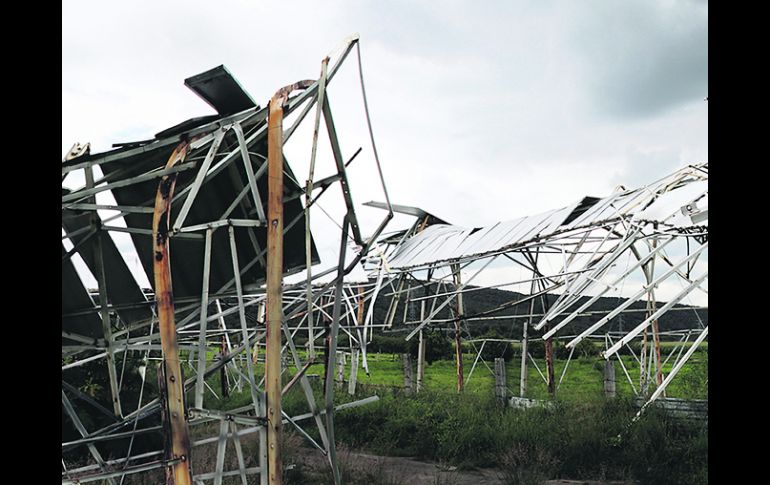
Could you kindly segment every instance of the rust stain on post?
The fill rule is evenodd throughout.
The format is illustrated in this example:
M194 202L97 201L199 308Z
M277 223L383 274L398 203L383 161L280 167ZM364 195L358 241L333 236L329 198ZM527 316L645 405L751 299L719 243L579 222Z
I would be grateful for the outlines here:
M281 350L282 296L283 250L283 167L282 144L283 131L282 127L284 95L279 91L271 100L269 106L268 131L268 198L267 259L267 342L265 379L265 385L267 396L267 412L268 428L267 433L268 455L268 483L273 484L282 484L282 478L280 441L282 429L281 408L281 388L280 384L281 366L280 354Z
M178 348L175 321L169 253L168 234L173 193L176 179L176 173L162 177L156 196L152 227L153 243L155 294L164 364L164 376L166 409L170 432L170 450L166 447L167 459L176 460L169 470L166 481L168 485L193 485L189 461L190 453L190 444L184 402L184 390ZM174 150L165 167L170 168L185 160L189 146L186 141L179 144Z

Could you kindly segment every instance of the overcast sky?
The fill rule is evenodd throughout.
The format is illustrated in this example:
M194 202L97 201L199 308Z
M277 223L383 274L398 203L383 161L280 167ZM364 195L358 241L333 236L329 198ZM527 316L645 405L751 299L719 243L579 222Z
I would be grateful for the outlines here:
M263 106L278 88L301 79L318 78L321 59L351 33L360 33L364 75L375 137L391 199L395 203L419 206L455 224L481 226L568 205L586 195L606 196L620 183L630 188L653 181L689 163L707 161L708 96L708 3L692 0L597 1L326 1L110 2L70 0L62 4L62 156L75 141L92 142L92 153L109 149L112 143L145 139L184 119L214 112L182 84L185 78L224 63L257 102ZM340 112L341 140L346 157L367 143L355 58L351 56L330 94L333 112ZM377 197L372 161L363 156L353 164L353 196L357 205ZM383 213L363 207L364 232L373 230ZM300 142L296 154L310 154ZM287 154L293 167L300 155Z

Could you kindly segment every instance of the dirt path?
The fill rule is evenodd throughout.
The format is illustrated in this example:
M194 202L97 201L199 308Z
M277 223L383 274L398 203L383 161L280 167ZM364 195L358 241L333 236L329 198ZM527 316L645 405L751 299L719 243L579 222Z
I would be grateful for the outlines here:
M505 483L501 469L482 469L467 471L458 470L454 467L447 467L434 462L419 461L410 458L381 456L341 449L338 454L341 472L346 483L354 484L359 483L370 485L395 485L399 484L420 485L504 485ZM295 457L298 466L302 466L305 470L322 471L328 470L328 465L317 452L310 450ZM544 485L631 485L630 483L618 481L548 480ZM306 483L323 483L320 476Z
M339 463L342 475L353 483L381 484L392 485L399 484L430 485L473 485L480 484L503 485L503 481L498 478L498 472L494 470L459 471L451 467L444 467L437 463L427 462L401 457L378 456L360 452L349 451L342 449L338 454ZM312 451L297 457L298 464L309 470L320 470L329 467L317 453Z

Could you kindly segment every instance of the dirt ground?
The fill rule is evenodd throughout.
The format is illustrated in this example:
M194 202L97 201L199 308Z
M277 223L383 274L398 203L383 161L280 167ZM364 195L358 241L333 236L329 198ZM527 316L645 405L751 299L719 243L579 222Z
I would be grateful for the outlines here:
M377 477L376 483L391 484L428 485L504 485L505 483L501 469L458 470L454 467L447 467L437 463L414 460L409 458L381 456L341 449L338 456L343 475L348 474L348 479L356 477L352 483L373 483L372 478ZM297 465L313 470L324 470L328 465L318 453L310 451L296 455ZM634 485L630 482L610 481L560 480L547 480L544 485Z

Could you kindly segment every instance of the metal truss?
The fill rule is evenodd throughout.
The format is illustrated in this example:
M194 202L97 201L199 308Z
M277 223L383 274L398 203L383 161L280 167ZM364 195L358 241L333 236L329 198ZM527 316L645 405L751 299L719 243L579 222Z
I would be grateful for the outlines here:
M495 320L523 319L522 352L520 396L527 395L527 363L537 364L526 349L533 337L545 341L546 373L539 371L553 397L565 374L557 380L553 370L553 339L564 339L571 355L579 341L590 337L605 342L604 358L610 359L634 340L641 340L640 375L632 380L621 360L621 365L636 393L649 397L647 404L658 398L708 333L708 325L700 321L701 330L687 352L682 353L693 330L686 331L687 340L678 332L661 332L657 321L668 311L689 311L701 321L695 308L682 305L693 291L708 293L705 286L708 276L708 164L689 166L637 190L620 189L604 199L587 197L569 207L472 230L450 225L420 209L394 205L395 210L418 217L410 228L381 239L380 262L373 269L390 289L382 295L392 299L385 323L391 327L399 306L403 306L403 323L408 329L407 340L423 335L423 329L432 325L454 333L458 349L464 337L477 353L468 380L479 363L485 342L474 338L472 324ZM489 286L471 284L485 272L503 266L523 269L523 276L492 287L516 287L523 296L484 312L471 315L464 311L462 297ZM643 312L645 319L630 331L620 334L606 330L610 321L625 314ZM596 311L591 308L603 296L619 295L621 288L628 294L611 311ZM563 334L577 317L589 317L594 323L577 335ZM656 290L662 285L680 287L664 305L657 305ZM681 340L667 357L661 355L660 335ZM458 391L464 387L464 378L460 354L456 355ZM673 370L664 378L661 368L675 355ZM410 305L420 304L420 316L408 318ZM631 308L635 301L646 300L646 309ZM460 273L470 275L463 282ZM370 202L375 207L386 205Z
M85 174L85 186L62 191L62 412L79 434L79 438L62 443L62 483L121 482L128 476L164 469L167 484L249 482L247 476L256 475L260 483L281 483L281 427L291 427L327 458L336 483L340 483L334 435L334 373L328 370L323 388L323 401L318 403L306 371L316 360L317 341L324 341L327 369L335 369L339 331L348 336L350 352L361 353L366 368L366 335L374 326L362 316L363 303L374 296L373 285L350 286L345 278L367 254L393 215L390 210L370 236L364 239L356 215L346 168L352 160L343 158L326 89L345 59L356 48L362 92L365 98L358 37L346 39L333 63L325 57L318 80L301 81L279 90L265 109L256 106L206 122L181 124L153 140L121 145L117 150L92 156L87 145L76 145L62 163L62 179L79 170ZM318 256L310 229L311 211L336 185L344 201L337 265L313 275ZM310 170L305 184L299 184L284 157L282 147L315 109ZM112 409L107 408L80 390L84 382L72 382L68 374L93 362L103 362L109 375ZM139 288L109 233L129 233L154 291ZM122 396L123 372L128 356L142 356L140 402L129 402ZM218 373L225 393L231 386L250 394L250 404L234 409L217 409L218 396L206 379ZM315 180L317 149L322 116L332 151L332 175ZM291 417L281 408L281 396L297 385L307 400L308 413ZM131 448L136 437L147 434L162 435L162 449L137 453ZM97 293L88 292L73 263L74 256L82 259L99 284ZM128 442L124 456L104 458L102 449L107 442ZM387 196L367 110L366 115L376 167L386 201ZM84 423L96 412L108 418L111 424L91 430ZM244 454L242 442L249 435L258 437L257 456ZM78 449L87 449L91 457L88 464L66 462ZM157 386L147 382L147 364L159 361ZM304 271L307 277L297 284L284 284L283 276ZM96 195L109 190L117 204L96 204ZM305 353L293 341L298 334L309 337ZM374 396L340 406L344 408L373 402ZM293 366L295 375L281 388L282 376ZM354 255L346 255L349 239L359 248ZM308 423L316 428L320 444L307 429ZM215 456L214 462L196 459L204 455ZM292 125L283 125L293 115Z

